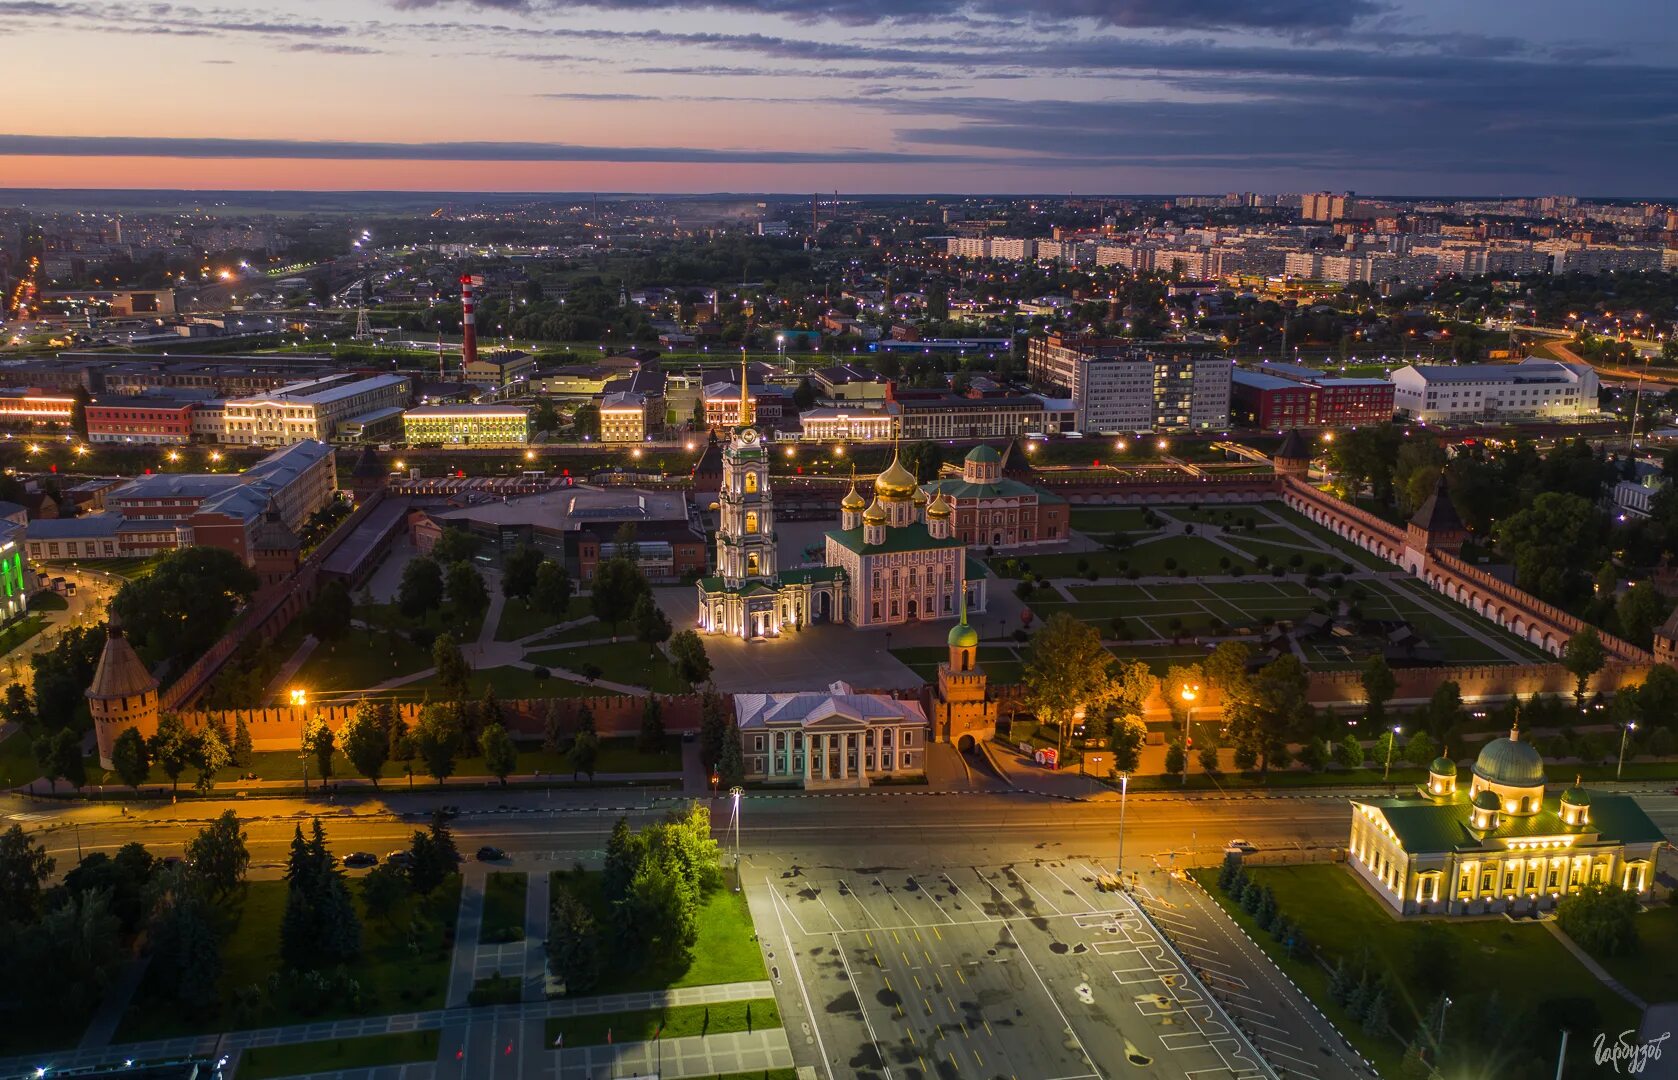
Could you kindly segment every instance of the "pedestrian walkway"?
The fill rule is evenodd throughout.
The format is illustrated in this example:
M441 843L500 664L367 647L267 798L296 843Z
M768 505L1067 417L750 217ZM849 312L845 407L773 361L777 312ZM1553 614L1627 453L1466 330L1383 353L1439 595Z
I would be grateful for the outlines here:
M768 1030L665 1039L646 1042L591 1046L573 1049L553 1048L553 1062L535 1072L528 1068L520 1075L554 1077L563 1080L593 1080L609 1076L655 1076L660 1078L711 1077L793 1067L793 1057L784 1028Z
M524 980L522 998L526 1002L537 1002L545 1000L546 986L546 943L551 878L547 871L539 869L528 874L526 900L524 954L522 970Z
M1647 1007L1647 1003L1614 977L1558 926L1554 918L1547 918L1541 921L1547 931L1553 936L1600 982L1641 1011Z
M479 943L487 872L480 864L468 864L462 867L462 889L445 1003L449 1009L466 1006L476 977Z
M294 652L284 663L265 689L262 700L271 705L284 704L297 673L313 654L320 643L313 635L307 635Z
M574 998L478 1008L448 1008L424 1012L317 1022L280 1027L208 1034L43 1055L0 1059L0 1076L31 1074L43 1065L56 1072L126 1060L151 1060L234 1052L251 1047L335 1040L400 1032L482 1026L539 1025L551 1017L595 1015L679 1005L709 1004L774 997L773 983L763 980L667 990ZM446 1056L452 1061L460 1043L449 1046L445 1035Z
M142 980L150 961L149 954L130 958L102 997L98 1008L91 1018L79 1044L81 1049L97 1049L108 1045Z

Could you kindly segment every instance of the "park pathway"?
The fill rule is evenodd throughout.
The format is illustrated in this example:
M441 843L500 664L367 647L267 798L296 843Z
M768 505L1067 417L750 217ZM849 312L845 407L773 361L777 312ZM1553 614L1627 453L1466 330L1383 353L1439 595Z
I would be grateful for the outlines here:
M286 695L297 673L314 653L320 643L313 635L307 635L294 652L284 663L265 689L262 700L267 704L274 705L284 704L287 700Z

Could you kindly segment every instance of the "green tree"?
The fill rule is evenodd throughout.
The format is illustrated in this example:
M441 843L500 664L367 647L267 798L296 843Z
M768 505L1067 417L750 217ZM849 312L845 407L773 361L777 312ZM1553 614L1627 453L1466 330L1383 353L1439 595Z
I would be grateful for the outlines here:
M447 573L447 594L457 624L470 628L480 624L490 603L488 592L481 574L470 562L462 560L450 564Z
M82 738L78 733L68 728L62 728L54 735L52 749L53 775L64 779L78 790L86 783L85 764L82 749Z
M1056 611L1031 640L1024 666L1022 704L1042 721L1057 728L1057 742L1063 752L1065 733L1077 714L1102 707L1117 697L1121 689L1112 671L1113 657L1101 644L1098 631L1063 611Z
M1649 671L1638 690L1639 706L1646 717L1659 718L1663 724L1671 725L1674 717L1678 717L1678 671L1666 664L1655 664Z
M128 581L111 601L111 609L148 666L164 662L180 668L203 654L223 633L241 606L253 595L261 582L234 552L214 547L192 546L169 553L145 578Z
M665 732L662 713L662 706L657 696L649 694L644 702L638 738L638 748L646 753L661 753L665 748Z
M362 878L360 890L364 909L369 917L380 920L390 925L396 913L411 891L408 874L403 868L395 864L387 862L374 867Z
M314 760L319 778L324 781L332 777L332 761L336 746L336 737L324 719L317 713L305 725L300 741L300 754Z
M243 882L249 865L250 857L246 843L247 835L242 829L237 814L230 808L197 834L186 848L187 863L194 880L201 883L211 898L224 898L231 895Z
M745 773L742 742L738 727L731 722L724 731L720 757L716 767L721 786L730 788L744 783Z
M410 619L422 618L440 608L444 593L444 585L441 567L435 559L422 556L411 560L403 569L397 596L397 608L403 616Z
M1286 757L1286 740L1299 729L1309 707L1307 702L1308 680L1303 667L1296 657L1288 653L1262 668L1251 681L1251 699L1236 702L1233 712L1227 709L1229 734L1237 749L1251 755L1263 775L1267 773L1272 764L1280 764Z
M1252 681L1249 672L1252 660L1252 650L1246 643L1237 641L1224 641L1214 648L1203 665L1203 669L1208 679L1223 697L1226 716L1242 702L1250 700L1252 696Z
M546 559L540 550L529 545L519 544L504 559L502 577L502 592L506 597L523 599L528 598L535 589L540 568Z
M695 630L687 629L674 634L669 641L668 651L682 679L693 686L700 686L709 682L713 673L713 667L702 640Z
M232 763L238 768L247 768L251 765L254 746L250 730L242 711L236 717L231 753Z
M479 737L479 747L487 769L505 787L507 778L517 767L518 750L516 744L503 725L499 723L490 723L485 726Z
M1366 702L1366 717L1374 726L1382 726L1385 722L1385 707L1396 689L1396 680L1384 657L1377 653L1367 660L1361 672L1361 680Z
M1546 601L1563 605L1588 590L1588 572L1581 568L1600 565L1604 519L1589 499L1577 495L1547 490L1500 522L1493 531L1498 544L1515 567L1516 585Z
M1644 649L1651 648L1653 633L1670 612L1671 604L1649 581L1643 581L1636 584L1619 597L1616 603L1616 612L1621 634L1628 640Z
M215 776L231 762L231 751L221 729L213 724L209 724L192 739L193 757L198 773L194 787L201 794L206 794L213 789Z
M0 921L24 924L32 922L40 912L43 886L56 867L56 860L47 854L43 846L32 841L19 824L14 824L0 836Z
M347 587L339 580L331 580L324 585L304 615L304 624L309 633L322 642L334 644L349 631L353 617L354 602Z
M1588 951L1599 956L1629 955L1639 943L1636 922L1638 902L1635 894L1615 886L1597 883L1586 885L1562 900L1557 908L1557 922L1561 929Z
M32 726L36 720L34 706L27 689L22 682L14 682L7 686L3 704L0 704L0 718L17 726L26 728Z
M151 766L150 751L137 729L125 728L117 737L112 746L111 757L114 769L121 780L137 792L138 786L146 780Z
M471 560L478 548L479 542L467 528L459 526L445 526L441 531L429 554L440 566L449 567L456 563Z
M1348 733L1334 747L1334 759L1336 764L1345 769L1354 769L1361 768L1364 762L1364 749L1360 741L1355 734Z
M658 645L671 637L671 624L649 592L642 594L636 602L631 618L638 641L651 645Z
M436 680L440 694L445 701L466 701L470 696L470 681L471 671L453 635L445 632L436 638L432 646L432 658L436 671Z
M152 959L148 974L163 995L196 1013L206 1012L217 1000L219 979L222 968L220 941L213 922L209 902L182 868L166 872L156 891L158 898L153 911L149 935Z
M599 737L591 730L581 730L573 739L567 754L567 763L573 770L573 780L580 774L586 774L592 782L594 776L599 750Z
M1598 633L1594 627L1585 626L1571 636L1564 648L1561 659L1562 664L1575 678L1575 704L1582 710L1590 678L1605 666L1606 653Z
M416 752L424 764L426 771L440 786L454 771L461 735L459 725L448 710L437 704L431 704L424 708L414 729L413 736Z
M701 724L698 738L700 759L706 770L714 768L720 759L727 726L733 722L720 695L708 688L701 697Z
M668 859L647 858L642 860L618 909L619 943L630 956L642 960L654 956L683 968L697 939L699 899L695 890Z
M1411 736L1405 748L1405 759L1414 766L1426 768L1437 755L1439 747L1433 738L1425 731L1418 731Z
M1425 718L1431 732L1441 739L1450 737L1451 732L1462 720L1464 712L1459 684L1453 680L1443 680L1435 689L1424 712Z
M170 779L172 791L176 790L179 776L191 762L193 754L192 742L179 715L173 712L162 712L159 717L158 728L151 741L151 757Z
M554 619L562 619L567 615L574 588L572 580L562 564L547 559L537 568L531 599L532 606Z
M375 703L361 698L338 734L344 753L356 772L377 786L384 767L390 756L391 742L382 709Z
M638 567L629 558L620 555L599 561L591 585L591 603L594 615L609 626L612 638L616 637L619 624L627 613L633 612L642 596L649 591L648 583Z
M573 412L572 423L574 432L579 439L590 440L598 440L600 433L600 416L598 406L591 404L582 404Z
M566 994L585 994L597 983L601 963L599 952L599 930L590 911L569 889L560 886L554 895L549 914L547 939L545 947L551 970L564 982Z

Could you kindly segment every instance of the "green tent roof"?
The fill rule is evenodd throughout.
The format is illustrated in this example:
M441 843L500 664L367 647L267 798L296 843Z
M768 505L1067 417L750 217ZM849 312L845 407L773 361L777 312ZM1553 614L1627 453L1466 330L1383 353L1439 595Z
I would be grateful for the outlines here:
M864 544L864 528L830 531L825 535L850 550L864 554L871 554L964 547L963 541L955 538L933 538L924 524L915 523L909 525L885 529L885 542L875 545Z
M1598 834L1603 842L1634 844L1664 842L1664 834L1630 796L1593 793L1590 820L1585 826L1568 826L1559 818L1559 801L1546 798L1539 813L1521 816L1502 814L1497 828L1484 834L1486 842L1554 836ZM1354 801L1380 811L1406 851L1414 854L1480 848L1480 833L1469 829L1471 806L1465 799L1442 801L1399 798Z

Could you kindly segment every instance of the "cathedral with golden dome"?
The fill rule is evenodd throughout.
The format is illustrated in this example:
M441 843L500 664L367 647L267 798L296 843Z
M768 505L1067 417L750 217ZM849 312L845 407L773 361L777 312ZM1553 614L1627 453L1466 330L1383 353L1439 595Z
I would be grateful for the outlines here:
M732 432L722 457L715 574L699 579L697 630L752 640L771 639L788 630L819 622L844 622L858 628L889 627L958 618L964 597L969 611L984 612L986 593L983 574L968 575L966 545L953 534L954 505L942 494L930 499L894 451L891 465L875 479L873 502L864 501L854 483L842 502L840 528L825 534L824 566L781 570L777 565L769 449L752 423L750 403L742 390L741 424Z

